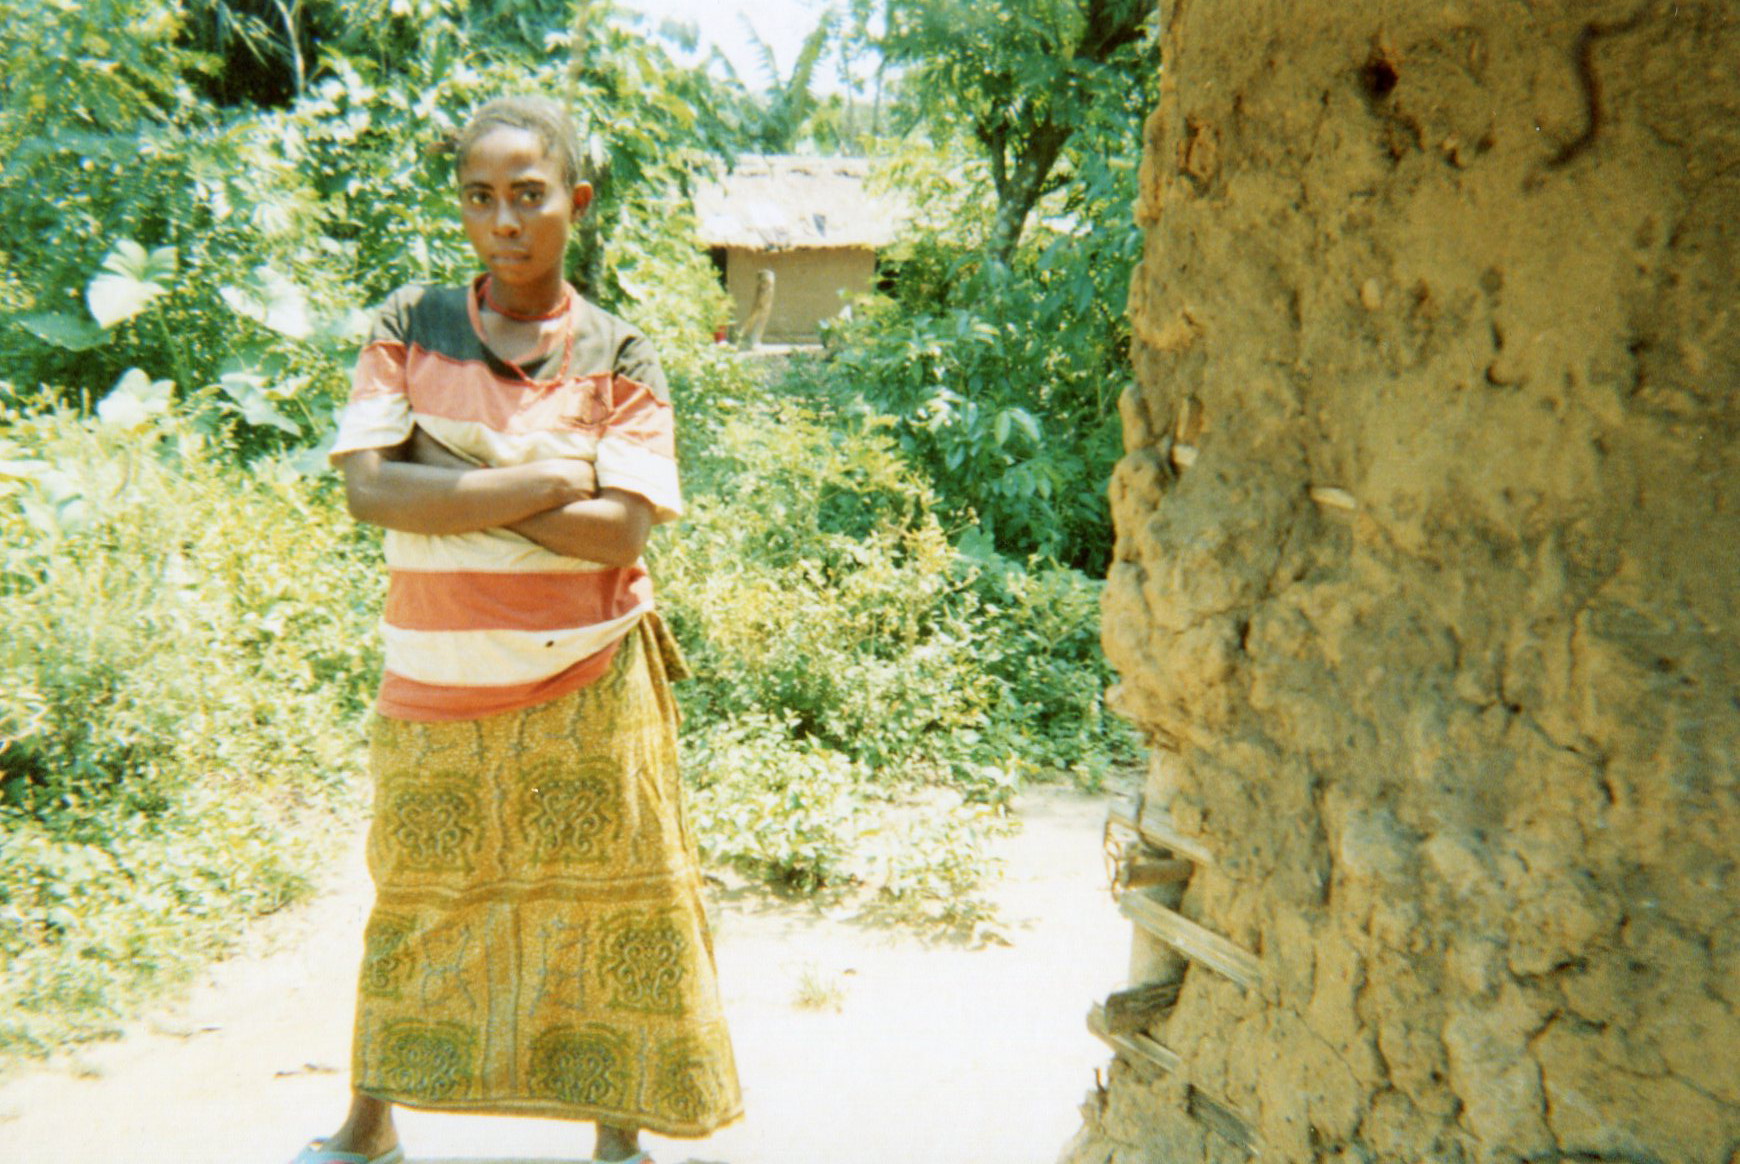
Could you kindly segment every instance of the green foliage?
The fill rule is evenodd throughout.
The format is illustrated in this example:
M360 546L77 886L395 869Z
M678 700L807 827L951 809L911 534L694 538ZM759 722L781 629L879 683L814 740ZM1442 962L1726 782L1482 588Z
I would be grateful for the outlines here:
M54 400L52 384L109 384L127 367L140 367L214 403L211 425L225 424L223 377L232 374L256 376L281 398L295 398L300 432L269 439L254 433L243 444L250 451L274 451L308 443L344 391L355 304L335 257L337 242L310 229L317 197L265 125L256 122L209 134L158 125L104 138L51 137L21 150L0 180L0 204L17 210L0 217L0 243L13 269L31 268L31 279L10 289L22 309L0 331L0 359L14 382L31 387L28 398ZM57 192L51 200L28 199L26 192L46 186Z
M815 27L805 38L789 75L782 78L776 56L771 46L757 34L747 17L743 18L746 29L759 54L768 86L749 131L751 143L759 152L775 154L791 153L805 131L807 124L820 107L820 103L812 91L815 72L834 34L839 18L835 9L824 12Z
M996 922L996 911L978 891L1000 871L1000 861L990 852L990 843L1012 831L1012 820L999 814L995 806L969 803L954 789L936 787L889 812L862 833L860 842L871 881L878 889L866 912L867 918L911 924L915 921L972 935Z
M238 799L221 790L195 786L152 814L94 810L84 813L81 833L70 836L9 810L0 810L0 825L6 833L0 859L0 1055L44 1052L64 1042L106 1036L144 996L183 979L204 962L234 946L238 920L270 913L306 895L317 863L305 830L314 824L289 829L268 806Z
M1106 110L1135 106L1138 117L1150 106L1159 63L1149 35L1156 9L1149 0L887 0L885 33L878 43L890 61L907 65L902 91L911 110L940 138L957 128L968 133L988 165L998 206L985 246L988 256L1007 263L1013 256L1029 215L1043 196L1055 188L1053 170L1070 150L1078 155L1095 147L1075 140L1076 134L1102 120Z
M860 836L867 826L873 785L869 772L847 756L795 735L792 725L754 712L710 721L702 731L691 727L685 734L684 762L692 824L706 855L786 888L812 891L851 880Z
M867 311L841 329L827 361L799 373L861 414L892 417L902 446L928 470L955 521L974 522L1006 554L1056 559L1098 573L1107 562L1110 541L1104 487L1120 449L1115 404L1128 375L1114 358L1116 329L1090 311L1077 313L1077 280L1093 295L1094 269L1075 266L1068 272L1035 271L1037 289L994 267L972 282L979 293L961 306L906 311L894 304Z
M672 381L702 378L712 386L744 381L746 370L733 364L713 340L714 331L728 323L733 307L708 256L692 243L695 216L681 197L669 195L661 198L644 197L638 201L641 209L621 222L614 239L608 282L613 294L611 307L629 318L647 335L655 337Z
M616 9L610 0L579 0L570 32L550 36L550 45L565 47L569 53L566 89L571 108L577 112L596 198L577 232L573 279L583 292L609 306L621 301L611 268L610 238L649 215L669 215L671 201L687 198L694 175L731 159L746 141L741 120L746 102L739 88L716 84L704 68L679 67L659 37L649 36L640 21Z
M171 122L191 100L185 76L211 70L213 61L180 45L184 17L178 6L165 0L58 0L0 0L0 57L7 65L0 73L0 106L6 115L0 123L0 149L9 160L22 144L52 131L126 132L142 121Z
M978 554L974 588L984 616L996 632L982 637L975 660L995 685L997 696L991 718L991 739L1007 743L1029 768L1040 773L1067 773L1082 787L1098 788L1113 769L1132 760L1137 751L1134 733L1105 709L1104 693L1114 678L1099 647L1099 610L1103 584L1067 567L1045 566L1027 568L990 550L988 543L970 534L960 540L964 555Z
M140 313L153 300L167 291L166 283L174 278L177 268L177 254L174 247L161 247L149 253L137 243L123 238L103 261L103 271L92 280L87 289L87 303L98 326L107 329Z
M736 140L724 95L702 71L676 66L661 46L603 3L587 3L571 28L561 26L566 6L504 3L463 8L441 0L393 1L394 20L426 17L415 54L394 62L354 37L340 37L310 64L303 96L281 112L222 114L175 77L194 74L210 60L176 47L173 11L159 40L130 38L125 23L158 20L148 0L47 6L33 16L42 35L92 46L125 45L161 83L124 101L110 93L112 75L25 70L7 82L3 136L13 147L0 177L0 309L0 370L35 399L61 384L109 384L127 367L139 367L210 403L216 415L242 419L243 453L282 452L306 444L345 391L357 312L406 282L454 282L471 275L475 263L453 212L453 160L442 146L473 107L503 92L538 91L566 98L587 134L601 192L575 251L576 276L609 307L635 299L619 281L609 239L629 222L668 214L692 169ZM225 387L227 375L251 378L295 425L247 423L250 408ZM513 40L483 42L487 29L545 19L535 65L512 52ZM235 16L247 6L210 4ZM310 19L326 8L292 7Z
M316 857L306 842L335 803L347 801L343 779L359 758L355 725L377 670L370 632L377 598L365 546L322 494L301 484L233 467L226 454L160 406L166 398L141 376L122 385L102 419L79 421L67 415L0 416L0 596L8 615L0 645L0 1017L0 1048L35 1048L100 1032L140 992L174 979L233 940L236 917L274 910L306 891Z
M980 724L989 690L971 665L952 568L956 557L931 509L931 496L884 439L871 432L835 431L796 403L772 402L728 418L719 433L718 463L700 470L682 537L658 546L657 568L665 601L681 634L696 645L695 663L709 679L691 700L698 715L713 722L755 713L790 721L795 734L880 768L899 764L919 776L941 774L966 761L955 749L956 734Z
M375 74L416 73L423 61L442 56L484 63L533 61L546 55L548 33L563 26L574 8L570 0L183 0L183 41L213 63L194 80L202 95L224 106L286 107L306 96L321 67L337 55L366 63Z

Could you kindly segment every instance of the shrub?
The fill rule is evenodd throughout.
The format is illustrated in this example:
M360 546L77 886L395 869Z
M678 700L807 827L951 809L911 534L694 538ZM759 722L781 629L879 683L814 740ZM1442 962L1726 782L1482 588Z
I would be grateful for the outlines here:
M1002 554L975 528L949 536L934 489L896 444L886 419L789 396L790 380L774 391L702 375L678 395L680 430L705 427L706 440L683 442L690 516L654 546L663 603L705 677L688 698L694 713L709 722L754 712L791 725L793 733L860 760L885 781L898 771L907 782L956 781L976 799L1006 799L1002 786L1024 775L1064 771L1090 783L1135 752L1127 727L1103 713L1103 691L1111 676L1097 644L1100 582L1043 560L1024 564Z
M1135 752L1132 734L1102 711L1107 671L1097 644L1099 584L1066 567L1012 562L971 531L951 542L931 487L896 445L886 423L767 390L733 358L680 349L672 363L690 514L651 547L662 605L699 675L678 690L685 712L685 775L694 790L697 836L709 856L782 884L806 889L857 883L874 888L873 912L910 921L971 927L989 916L977 888L992 871L983 845L1008 822L1004 810L1022 780L1062 772L1090 785Z
M1014 821L994 807L965 800L955 789L934 788L889 812L862 833L862 860L877 891L865 912L870 919L885 919L906 924L921 923L975 936L996 922L996 911L980 890L1000 869L1001 862L990 852L990 842L1014 829Z
M696 715L711 722L756 713L791 724L793 734L883 770L901 769L917 779L942 777L963 760L958 733L983 726L992 691L973 663L973 599L954 569L957 559L934 515L929 491L896 454L886 436L870 431L835 430L796 402L769 402L723 421L711 465L698 474L713 489L691 493L690 513L678 535L655 548L663 601L705 679L689 698Z
M1130 762L1138 755L1138 738L1125 722L1107 713L1103 696L1114 677L1099 645L1100 601L1105 583L1069 568L1042 562L1022 564L997 553L982 534L970 530L958 540L962 553L975 566L974 587L990 631L983 638L975 660L998 691L992 717L993 735L1031 771L1067 774L1085 788L1098 788L1113 769Z
M684 735L684 777L690 791L691 818L701 848L708 857L779 886L808 892L851 880L859 837L868 824L870 777L865 769L845 755L797 737L788 723L751 713L701 726L692 723Z
M274 910L307 891L327 813L350 800L346 778L359 757L355 722L377 670L371 644L376 572L359 564L363 546L321 492L295 480L237 468L187 424L163 417L81 421L63 414L0 417L0 592L8 616L0 650L0 915L0 1047L40 1049L60 1039L98 1034L135 999L229 945L242 918Z

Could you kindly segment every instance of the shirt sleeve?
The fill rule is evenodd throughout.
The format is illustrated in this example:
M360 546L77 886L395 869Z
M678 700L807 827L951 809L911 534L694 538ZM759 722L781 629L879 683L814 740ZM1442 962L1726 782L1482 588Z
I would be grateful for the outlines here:
M406 385L408 288L391 295L377 313L371 332L354 368L350 396L340 415L337 437L328 459L335 461L346 453L367 449L396 447L411 437L414 425Z
M618 350L611 385L611 407L598 446L595 466L599 488L619 488L645 497L653 505L655 523L675 521L683 512L675 454L674 417L663 372L649 340L634 334Z

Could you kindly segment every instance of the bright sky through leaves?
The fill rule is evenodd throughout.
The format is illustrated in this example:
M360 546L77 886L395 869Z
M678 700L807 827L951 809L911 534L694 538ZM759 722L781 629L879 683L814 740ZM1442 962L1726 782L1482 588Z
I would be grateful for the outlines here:
M763 91L769 86L762 56L744 23L746 17L761 40L773 50L782 77L788 76L805 39L831 5L827 0L624 0L624 7L644 13L655 22L670 19L692 23L698 28L703 51L708 43L716 45L731 62L743 83L753 91ZM816 70L814 89L818 94L846 92L834 53ZM859 64L860 74L868 69L868 64Z

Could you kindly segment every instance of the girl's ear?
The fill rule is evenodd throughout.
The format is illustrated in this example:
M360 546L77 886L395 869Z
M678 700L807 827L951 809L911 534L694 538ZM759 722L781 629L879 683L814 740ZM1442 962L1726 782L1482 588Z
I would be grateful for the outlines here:
M590 183L582 181L575 184L572 191L572 211L575 218L581 217L593 201L594 191Z

